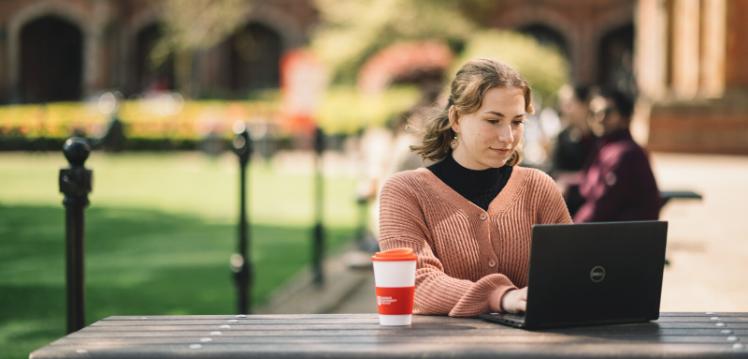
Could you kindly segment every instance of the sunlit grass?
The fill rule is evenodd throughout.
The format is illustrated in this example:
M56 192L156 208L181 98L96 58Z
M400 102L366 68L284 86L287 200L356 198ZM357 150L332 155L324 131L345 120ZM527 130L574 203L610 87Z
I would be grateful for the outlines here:
M235 295L228 260L236 245L237 192L238 180L236 160L232 155L211 159L196 153L175 154L93 155L86 166L94 170L94 189L90 196L91 204L86 211L86 323L112 315L173 314L215 314L235 312ZM0 345L2 357L23 358L32 350L65 334L64 212L57 186L57 170L66 163L60 154L0 154ZM258 163L250 168L250 212L252 248L255 276L252 297L255 304L263 303L271 292L309 262L311 226L313 217L311 164L295 163L292 171L284 171L275 166ZM351 237L355 213L353 199L354 178L328 176L325 221L328 227L328 247L335 248Z

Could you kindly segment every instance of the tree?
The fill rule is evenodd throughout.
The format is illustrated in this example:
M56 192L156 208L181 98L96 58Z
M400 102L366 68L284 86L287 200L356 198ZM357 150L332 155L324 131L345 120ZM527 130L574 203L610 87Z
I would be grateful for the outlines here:
M312 46L322 60L329 65L335 81L353 83L360 67L368 57L392 43L397 41L410 40L440 39L446 41L454 50L458 50L463 42L475 28L474 24L463 15L459 0L317 0L317 7L321 14L322 22L312 41Z
M569 65L559 49L554 47L541 45L538 41L530 36L509 31L485 30L471 36L459 60L455 63L454 72L464 63L471 59L478 58L489 58L501 61L515 68L529 83L535 94L539 96L543 106L547 105L552 102L561 86L569 81Z
M246 18L252 7L252 0L165 0L161 3L164 23L164 33L156 45L152 54L152 62L157 65L162 63L173 53L175 60L176 86L183 95L188 95L192 93L191 85L193 58L196 52L212 47L224 40L246 21Z

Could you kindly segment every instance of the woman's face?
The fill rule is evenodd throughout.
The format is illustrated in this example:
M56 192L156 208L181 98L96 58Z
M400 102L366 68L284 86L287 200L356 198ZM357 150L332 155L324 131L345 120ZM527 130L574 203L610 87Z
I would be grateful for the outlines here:
M459 135L457 145L452 152L456 161L464 167L475 170L479 170L502 167L511 157L514 150L518 147L523 135L524 124L527 114L525 110L525 102L522 89L514 87L496 87L487 91L484 97L480 108L475 112L467 114L458 114L453 106L450 110L450 117L453 121L452 130Z
M590 109L592 114L589 125L595 135L602 136L612 133L619 129L627 127L621 116L615 108L614 104L609 100L601 96L597 96L590 102Z
M575 126L579 127L586 128L586 123L589 113L589 109L586 104L580 101L576 97L572 97L563 101L561 109L563 115L567 121Z

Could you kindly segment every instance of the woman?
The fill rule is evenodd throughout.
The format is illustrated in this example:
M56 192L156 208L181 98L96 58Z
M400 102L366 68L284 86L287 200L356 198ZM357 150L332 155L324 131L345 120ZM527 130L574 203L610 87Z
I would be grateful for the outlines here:
M589 104L593 93L588 86L566 86L559 92L560 114L566 126L557 137L553 153L553 161L551 171L552 176L563 175L571 173L576 174L582 169L595 146L595 138L587 122L590 115Z
M589 104L592 97L592 92L588 86L577 86L573 87L565 86L559 93L561 115L567 125L557 136L553 152L550 173L561 189L571 215L575 213L584 202L584 198L580 195L578 185L583 168L595 150L596 139L587 122L590 116Z
M421 145L412 148L425 159L438 162L426 168L401 172L389 178L383 187L380 202L380 246L383 250L398 247L412 247L418 256L414 313L419 314L447 314L451 316L473 316L486 312L524 312L526 305L529 255L532 223L571 223L570 217L560 193L550 177L539 171L518 166L524 120L532 112L531 89L513 68L491 60L481 59L468 62L460 69L452 83L447 108L427 122Z

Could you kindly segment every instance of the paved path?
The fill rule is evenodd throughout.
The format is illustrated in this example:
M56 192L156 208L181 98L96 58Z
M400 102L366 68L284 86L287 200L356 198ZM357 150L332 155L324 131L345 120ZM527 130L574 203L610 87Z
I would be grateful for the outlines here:
M374 287L373 272L372 275L367 277L363 282L357 291L356 291L345 301L341 303L341 305L335 308L331 313L369 313L376 312L376 304Z
M748 157L660 154L654 154L653 164L660 187L664 189L688 188L702 193L704 197L702 202L669 203L661 215L662 219L669 221L668 254L672 264L665 272L663 286L662 311L687 311L708 309L712 311L748 311L748 219Z

